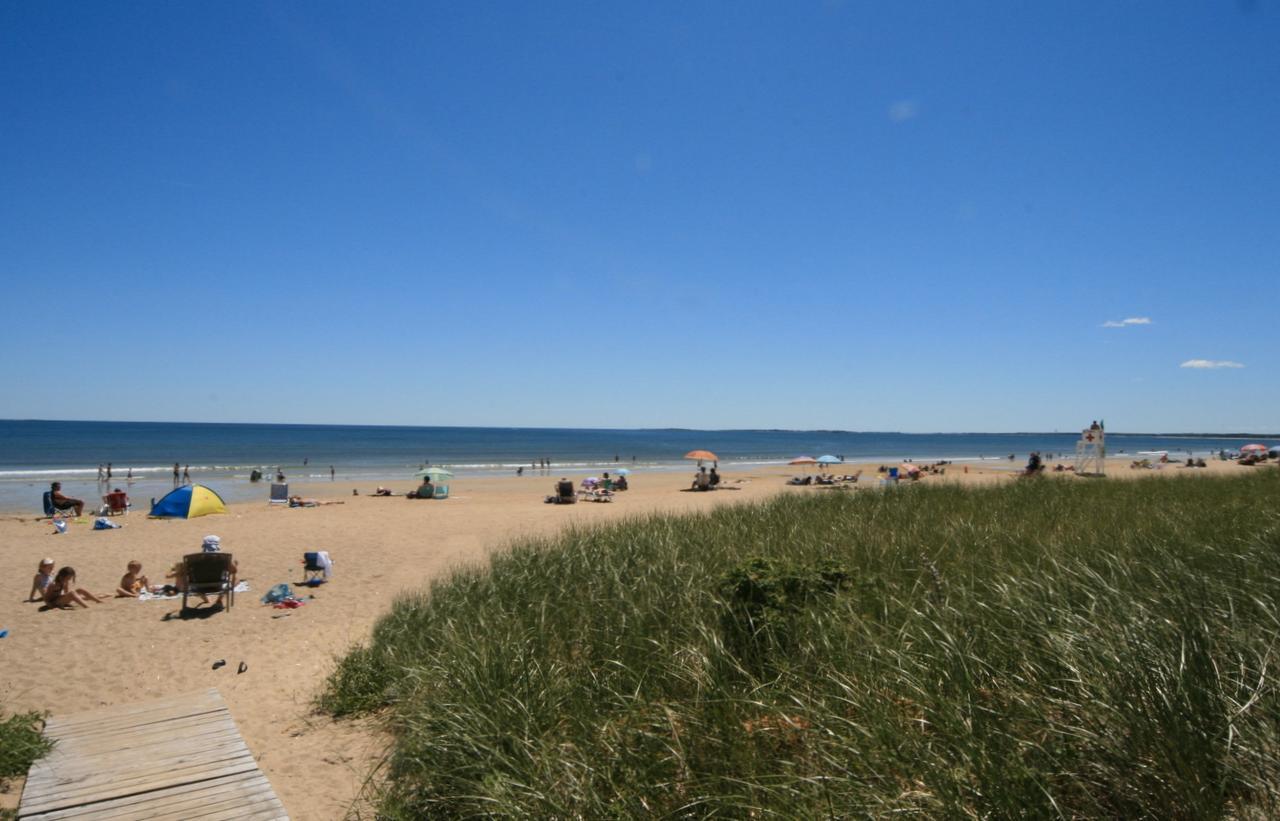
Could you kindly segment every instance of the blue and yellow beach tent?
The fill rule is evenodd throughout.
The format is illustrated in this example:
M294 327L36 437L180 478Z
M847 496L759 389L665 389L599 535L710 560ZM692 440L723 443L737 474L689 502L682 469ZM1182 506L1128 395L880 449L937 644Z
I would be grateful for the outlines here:
M193 518L206 515L226 512L225 504L220 496L210 488L197 484L179 487L167 494L154 504L149 515L156 518Z

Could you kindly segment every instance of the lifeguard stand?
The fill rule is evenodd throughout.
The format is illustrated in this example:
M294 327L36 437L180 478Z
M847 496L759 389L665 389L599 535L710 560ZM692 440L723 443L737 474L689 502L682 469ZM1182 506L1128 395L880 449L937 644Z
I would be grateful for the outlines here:
M1105 430L1100 424L1096 424L1082 431L1081 437L1076 446L1075 465L1075 471L1077 475L1105 477Z

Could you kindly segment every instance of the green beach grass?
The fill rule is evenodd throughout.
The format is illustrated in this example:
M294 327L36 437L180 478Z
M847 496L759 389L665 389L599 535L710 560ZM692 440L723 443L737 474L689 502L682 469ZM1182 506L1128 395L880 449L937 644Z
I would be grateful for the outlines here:
M516 544L483 570L463 572L395 603L370 640L340 661L319 701L333 716L378 712L395 738L376 800L383 816L628 817L643 815L786 817L910 814L928 817L1276 817L1280 812L1280 701L1273 683L1280 623L1280 471L1240 477L1095 481L1038 480L982 490L940 485L881 492L791 494L757 505L726 506L704 515L653 516Z
M52 743L42 735L42 725L43 715L36 712L11 714L6 718L0 718L0 789L6 787L10 779L25 775L32 763L47 753L52 747Z

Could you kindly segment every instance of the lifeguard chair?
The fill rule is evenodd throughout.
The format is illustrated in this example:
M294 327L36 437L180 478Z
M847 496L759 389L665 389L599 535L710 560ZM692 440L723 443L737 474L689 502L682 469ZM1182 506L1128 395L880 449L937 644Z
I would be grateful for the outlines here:
M1102 424L1095 422L1088 428L1082 431L1081 437L1076 446L1075 463L1075 471L1077 475L1105 477L1105 430Z

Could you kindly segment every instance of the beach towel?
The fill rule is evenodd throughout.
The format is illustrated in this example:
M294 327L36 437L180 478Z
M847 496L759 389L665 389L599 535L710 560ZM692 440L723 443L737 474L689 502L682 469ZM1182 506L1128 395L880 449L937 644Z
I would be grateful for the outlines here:
M108 517L100 516L95 519L93 529L96 530L103 530L116 529L122 527L122 525L112 522Z
M281 583L274 586L263 596L261 600L263 604L271 604L283 601L292 598L293 594L290 586L286 583Z

